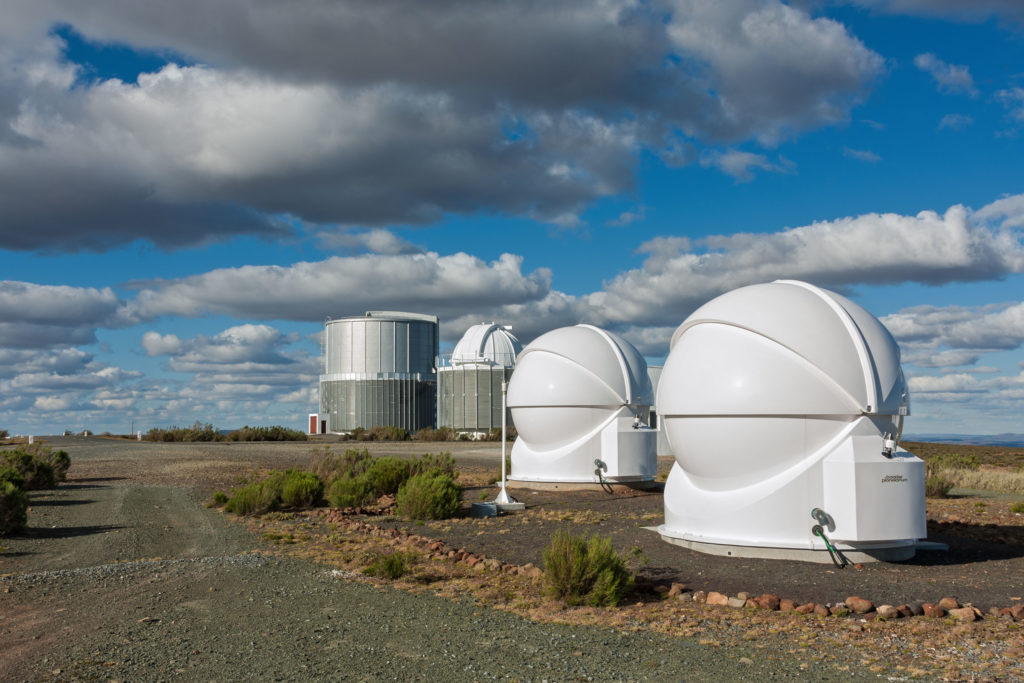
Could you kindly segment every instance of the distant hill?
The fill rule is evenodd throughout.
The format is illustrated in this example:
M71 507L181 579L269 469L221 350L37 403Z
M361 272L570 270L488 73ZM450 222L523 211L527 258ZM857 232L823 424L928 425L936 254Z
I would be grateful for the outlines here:
M944 434L916 434L912 435L904 434L902 438L908 441L915 441L939 443L960 444L1009 447L1024 447L1024 434L1018 433L1005 433L992 435Z

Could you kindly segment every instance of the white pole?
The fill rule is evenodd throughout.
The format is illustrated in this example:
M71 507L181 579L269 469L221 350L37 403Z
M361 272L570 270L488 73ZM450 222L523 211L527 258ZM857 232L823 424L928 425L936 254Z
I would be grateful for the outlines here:
M507 395L507 381L503 380L501 385L502 395L502 427L501 438L502 442L501 457L501 488L499 493L494 502L498 505L499 509L508 510L521 510L525 508L524 504L517 501L508 494L506 487L506 467L507 421Z

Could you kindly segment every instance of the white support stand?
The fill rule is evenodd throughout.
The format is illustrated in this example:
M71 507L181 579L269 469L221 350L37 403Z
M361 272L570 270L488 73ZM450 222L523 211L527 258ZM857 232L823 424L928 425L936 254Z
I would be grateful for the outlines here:
M501 388L502 395L501 464L501 485L499 493L493 502L500 512L525 511L525 504L518 501L511 497L506 489L507 473L507 458L506 454L507 438L507 381L503 380Z

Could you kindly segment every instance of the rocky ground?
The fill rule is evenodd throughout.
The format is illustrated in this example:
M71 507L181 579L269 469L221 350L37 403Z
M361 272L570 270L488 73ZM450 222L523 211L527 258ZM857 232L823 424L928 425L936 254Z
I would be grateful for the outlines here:
M660 522L660 497L649 494L518 492L529 508L521 515L414 525L387 516L307 512L242 522L204 506L210 495L268 469L304 465L310 458L311 444L152 444L91 439L52 440L72 455L70 481L54 492L34 494L28 533L4 541L0 562L0 680L161 680L175 677L216 679L463 680L734 680L741 676L808 679L861 678L1024 679L1024 644L1019 623L988 611L1018 603L1024 588L1024 522L990 500L983 509L953 500L931 514L930 536L950 544L951 552L897 564L869 564L844 570L804 563L713 558L667 544L643 528ZM536 566L553 529L563 526L611 536L640 574L640 587L619 609L564 608L545 597ZM977 607L984 619L964 623L951 616L877 619L877 611L854 618L762 610L738 598L771 594L798 604L837 605L852 596L897 605L954 598ZM494 496L488 482L497 472L497 445L442 444L453 449L465 474L467 502ZM360 571L380 553L407 551L412 571L396 582L368 578ZM406 453L437 451L436 444L395 444L376 447ZM698 602L717 593L726 601L722 607Z

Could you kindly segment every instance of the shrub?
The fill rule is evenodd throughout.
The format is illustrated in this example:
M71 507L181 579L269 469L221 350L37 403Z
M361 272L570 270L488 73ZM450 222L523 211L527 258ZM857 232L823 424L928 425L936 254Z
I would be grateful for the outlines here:
M0 534L5 535L18 532L24 529L27 522L28 497L24 490L10 481L0 481Z
M425 474L435 475L440 474L445 474L456 480L458 476L455 461L450 452L444 452L436 454L423 454L417 459L411 460L408 465L410 476Z
M240 429L229 432L226 436L227 440L236 442L243 441L272 441L276 442L283 441L305 441L308 437L304 432L277 425L271 426L252 427L246 426Z
M71 463L70 458L67 452L63 450L52 451L46 448L46 454L42 456L43 460L53 469L55 482L64 482L66 479L66 475Z
M403 483L411 476L410 463L393 457L375 458L366 473L377 497L387 494L395 494Z
M377 499L372 483L367 475L364 473L357 476L346 474L335 479L327 488L326 498L331 507L340 508L358 507L371 504Z
M449 474L438 474L424 473L412 476L403 484L396 494L397 512L409 520L446 519L455 515L460 506L462 489Z
M20 488L25 489L25 481L24 477L19 470L9 465L0 466L0 485L4 482L9 482Z
M52 488L55 484L55 477L53 468L41 458L34 454L21 449L15 449L2 452L3 459L2 463L15 470L23 477L25 490L34 490Z
M980 462L977 456L973 454L963 455L956 453L942 453L929 457L926 461L926 471L930 474L937 473L946 470L966 470L977 471L980 467Z
M452 427L441 426L436 429L432 427L426 427L419 430L412 436L413 440L434 442L445 441L454 441L458 435Z
M546 579L550 593L568 605L588 604L594 606L614 606L622 599L631 587L633 580L624 559L614 551L610 539L596 536L575 537L563 528L554 534L549 545L543 552Z
M395 580L404 576L407 572L412 558L400 552L395 552L382 555L370 565L366 567L363 571L365 575L387 578L391 580Z
M308 507L319 501L322 497L324 486L322 481L315 474L303 470L290 469L283 471L273 472L261 482L263 487L267 490L267 495L274 499L273 509L280 507Z
M1017 514L1024 514L1024 502L1018 502L1013 504L1010 508L1010 512Z
M5 440L9 438L9 434L8 430L4 429L0 429L0 439L4 439Z
M216 491L213 495L213 504L218 507L222 507L228 502L229 498L227 494L222 491Z
M239 515L252 515L265 513L275 508L277 504L277 497L273 491L263 485L263 482L254 482L233 490L224 507L226 511Z
M933 498L946 498L954 485L952 481L941 474L934 474L930 476L926 476L925 485L925 489L926 497Z
M190 428L181 428L173 426L166 429L152 428L143 436L144 440L159 442L219 442L225 440L225 435L211 424L202 424L197 420Z
M322 449L315 449L309 469L329 485L337 478L344 475L357 476L368 470L374 459L365 448L361 450L355 449L347 449L340 457L331 453L329 446Z

